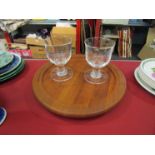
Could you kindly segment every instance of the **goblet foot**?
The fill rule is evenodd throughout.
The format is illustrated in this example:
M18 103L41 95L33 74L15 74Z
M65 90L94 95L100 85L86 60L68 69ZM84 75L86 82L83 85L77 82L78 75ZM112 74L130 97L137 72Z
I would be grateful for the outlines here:
M53 69L51 73L51 77L54 81L61 82L66 81L72 78L73 74L73 72L71 68L67 67L62 67L64 68L60 70L60 69L56 67L56 68Z
M92 84L101 84L107 81L108 77L108 74L105 72L101 70L102 71L96 72L95 71L90 69L91 70L87 70L84 74L84 77L86 81Z

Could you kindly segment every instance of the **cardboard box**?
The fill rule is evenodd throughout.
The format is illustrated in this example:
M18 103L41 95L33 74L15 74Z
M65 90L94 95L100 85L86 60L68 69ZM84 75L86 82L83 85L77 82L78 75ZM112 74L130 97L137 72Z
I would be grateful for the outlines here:
M152 42L154 38L155 40L155 28L149 28L148 34L147 38L146 43L141 50L138 55L139 58L143 60L144 59L151 58L155 58L155 49L151 48L150 45Z
M41 39L28 37L26 39L27 46L28 44L32 54L32 58L39 59L43 59L47 58L46 55L45 49L44 44L45 46L45 40L43 39ZM48 44L51 45L50 38L47 38Z
M44 47L42 46L30 46L30 49L32 54L32 58L40 59L44 59L48 57L46 57L46 52Z
M14 43L17 43L26 44L26 38L16 38L18 39L13 39Z
M43 46L45 45L45 40L44 39L36 38L26 37L26 44L29 45ZM51 45L50 38L47 38L48 44Z
M9 50L7 51L18 54L19 55L24 58L31 58L32 57L31 52L31 50L29 50L27 45L26 44L13 43L9 44Z
M59 35L71 37L72 41L72 47L75 48L76 48L76 28L74 27L53 27L50 33L52 38L52 35Z
M11 43L10 46L10 48L15 49L19 49L24 50L28 49L28 45L24 44L16 43Z
M32 58L32 55L31 50L27 49L26 50L18 49L10 49L7 51L18 54L19 55L24 58Z
M36 38L28 37L26 39L26 44L29 45L30 49L32 53L32 58L41 59L47 58L46 55L45 46L44 48L45 42L45 40L40 38ZM72 46L75 52L76 38L76 28L72 27L54 27L51 32L51 36L54 35L59 35L68 36L72 38ZM52 45L51 44L50 38L47 38L48 44L48 45Z

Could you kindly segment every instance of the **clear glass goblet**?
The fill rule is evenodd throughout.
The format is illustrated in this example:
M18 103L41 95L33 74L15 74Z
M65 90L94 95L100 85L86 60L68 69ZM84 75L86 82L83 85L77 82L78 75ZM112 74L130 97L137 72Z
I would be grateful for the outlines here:
M73 73L71 68L64 66L67 64L71 57L72 53L72 42L71 38L64 36L58 36L60 35L51 37L50 41L46 41L45 48L47 57L51 63L55 65L56 67L52 70L51 74L51 78L55 81L61 82L64 81L68 80L72 77Z
M115 41L113 40L101 37L93 37L85 40L85 56L87 63L93 68L89 70L88 70L84 73L84 77L87 82L94 84L100 84L105 82L108 78L108 74L102 70L102 68L109 64L109 63L111 59L112 55L115 45Z

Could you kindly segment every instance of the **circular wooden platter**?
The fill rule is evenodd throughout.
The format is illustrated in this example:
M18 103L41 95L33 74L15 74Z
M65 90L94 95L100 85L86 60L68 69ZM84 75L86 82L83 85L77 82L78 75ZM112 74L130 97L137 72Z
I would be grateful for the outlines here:
M90 68L90 67L87 63L82 55L74 55L71 59L67 65L68 66L73 69L73 76L70 80L63 82L57 82L53 81L50 77L51 69L56 66L49 63L42 66L36 73L33 79L33 90L36 97L40 102L44 106L49 110L54 113L62 116L74 118L84 118L96 116L104 113L112 108L117 105L125 93L126 87L126 81L124 76L122 72L118 68L111 64L102 69L108 73L109 78L105 83L96 85L86 82L83 75L84 71Z

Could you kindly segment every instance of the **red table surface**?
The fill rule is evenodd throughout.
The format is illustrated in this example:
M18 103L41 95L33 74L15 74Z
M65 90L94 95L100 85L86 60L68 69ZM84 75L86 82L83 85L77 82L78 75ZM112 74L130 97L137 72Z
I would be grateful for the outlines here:
M47 60L27 60L25 68L22 73L15 78L0 85L0 101L6 109L8 113L7 118L3 125L0 128L0 134L155 134L155 97L143 89L136 81L134 77L134 69L138 66L140 62L124 61L112 61L112 63L119 67L125 75L127 82L127 89L125 95L118 105L110 111L101 116L95 118L79 120L77 119L71 119L58 116L48 111L38 102L33 93L32 88L32 80L35 73L41 66L47 62Z

